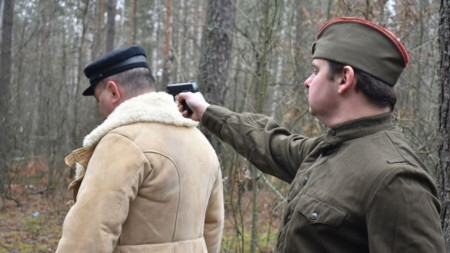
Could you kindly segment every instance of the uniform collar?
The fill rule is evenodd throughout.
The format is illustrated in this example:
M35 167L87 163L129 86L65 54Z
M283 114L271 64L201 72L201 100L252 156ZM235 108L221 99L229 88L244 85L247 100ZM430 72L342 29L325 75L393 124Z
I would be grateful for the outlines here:
M334 146L345 141L373 134L380 131L385 130L389 130L394 129L391 119L391 113L385 113L379 115L363 118L347 122L335 128L329 130L322 143L322 148L327 147Z

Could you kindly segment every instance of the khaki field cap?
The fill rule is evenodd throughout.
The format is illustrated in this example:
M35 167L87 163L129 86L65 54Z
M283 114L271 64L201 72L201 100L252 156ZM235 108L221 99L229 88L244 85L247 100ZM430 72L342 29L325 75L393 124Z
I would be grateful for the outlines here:
M138 68L143 67L148 68L145 50L141 47L136 45L132 45L134 46L123 47L107 53L94 62L85 67L84 72L86 76L90 81L90 85L83 93L84 96L89 96L94 95L94 89L97 84L102 80L108 77L134 68Z
M370 21L356 17L338 17L327 22L318 30L317 39L312 48L313 58L322 58L346 64L363 71L387 83L393 87L409 61L409 56L405 48L396 35L387 29Z

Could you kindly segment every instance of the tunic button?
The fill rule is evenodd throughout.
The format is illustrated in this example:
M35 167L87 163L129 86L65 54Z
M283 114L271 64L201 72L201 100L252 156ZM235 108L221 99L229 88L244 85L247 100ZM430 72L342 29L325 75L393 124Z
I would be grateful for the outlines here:
M318 214L316 212L312 212L314 213L311 213L310 217L312 220L316 220L318 218Z
M303 180L303 185L307 185L305 184L308 182L309 178L308 176L305 176Z

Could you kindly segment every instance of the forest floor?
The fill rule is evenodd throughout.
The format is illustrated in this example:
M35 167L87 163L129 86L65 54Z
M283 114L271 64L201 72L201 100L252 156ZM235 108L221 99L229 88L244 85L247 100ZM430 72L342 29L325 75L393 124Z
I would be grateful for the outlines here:
M4 253L49 252L55 252L57 244L61 235L62 224L65 216L69 208L65 203L65 199L69 199L70 196L62 196L56 193L35 193L36 189L20 185L13 185L13 200L1 199L0 222L0 252Z
M64 218L70 207L66 204L71 198L71 194L63 189L59 192L55 191L51 193L41 191L38 186L12 185L11 189L14 201L0 198L0 253L24 253L31 252L36 253L55 252L59 240L61 236L61 231ZM226 217L221 252L225 253L244 252L250 252L251 224L251 191L241 193L240 202L231 197L238 194L232 194L224 199L231 199L225 203L226 209ZM271 252L275 245L279 221L282 210L276 202L272 193L268 188L262 188L258 193L258 218L258 228L256 252Z

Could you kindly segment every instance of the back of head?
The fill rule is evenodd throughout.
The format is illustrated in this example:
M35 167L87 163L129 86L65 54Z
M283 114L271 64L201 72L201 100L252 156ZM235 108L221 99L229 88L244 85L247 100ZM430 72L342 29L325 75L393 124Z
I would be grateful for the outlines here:
M90 85L83 93L84 96L89 96L94 95L94 88L101 82L113 79L117 82L128 92L133 96L148 90L152 91L154 90L155 80L147 63L146 54L145 50L141 47L134 44L133 46L123 47L107 53L94 62L88 65L84 70L85 75L90 81Z
M394 86L402 72L409 62L409 56L405 48L396 35L387 29L370 21L356 17L339 17L326 22L318 31L317 38L312 48L313 58L318 58L330 60L351 66L361 70L383 81L389 85Z
M124 92L126 93L127 97L132 97L140 95L146 93L155 91L155 80L149 68L139 67L141 68L134 68L106 78L100 82L105 83L110 80L112 80L119 84Z

